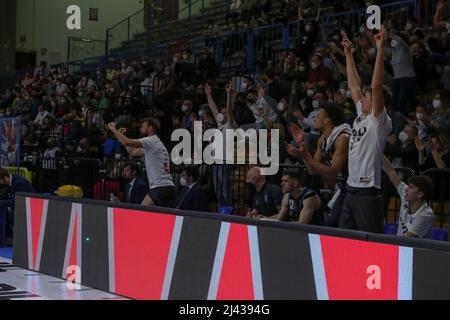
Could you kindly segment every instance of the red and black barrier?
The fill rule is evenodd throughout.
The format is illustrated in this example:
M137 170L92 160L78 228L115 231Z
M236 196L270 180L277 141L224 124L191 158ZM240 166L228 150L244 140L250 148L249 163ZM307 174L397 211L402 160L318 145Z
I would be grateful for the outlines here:
M293 224L250 220L245 218L156 208L146 208L130 205L115 205L105 202L48 197L21 194L16 197L14 248L13 263L18 266L65 279L73 275L73 265L79 268L80 284L136 299L168 300L309 300L376 299L399 300L422 299L450 299L450 247L448 243L420 240L409 240L395 237Z

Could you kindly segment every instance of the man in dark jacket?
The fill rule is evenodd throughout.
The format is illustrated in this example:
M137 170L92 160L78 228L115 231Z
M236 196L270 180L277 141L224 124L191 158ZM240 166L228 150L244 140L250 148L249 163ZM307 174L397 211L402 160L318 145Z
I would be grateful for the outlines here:
M418 130L416 126L407 125L396 140L392 135L389 139L386 147L385 154L392 158L401 158L401 166L407 168L412 168L417 174L419 171L419 152L416 146L415 141L418 135Z
M183 170L180 176L180 182L182 186L175 201L175 208L182 210L196 211L203 212L209 212L209 207L208 196L207 192L198 182L199 173L197 167L190 167L183 168Z
M132 162L130 161L125 164L123 168L123 176L126 182L124 186L124 202L134 204L141 204L149 191L148 184L142 179L138 177L139 170L136 162Z
M14 174L9 174L5 169L0 169L0 187L3 191L3 197L0 201L0 220L6 215L6 238L12 238L12 233L14 221L13 220L13 211L15 203L15 194L20 192L27 193L33 193L34 190L30 182L18 175ZM12 242L10 241L6 243L9 244ZM13 210L9 210L10 207Z

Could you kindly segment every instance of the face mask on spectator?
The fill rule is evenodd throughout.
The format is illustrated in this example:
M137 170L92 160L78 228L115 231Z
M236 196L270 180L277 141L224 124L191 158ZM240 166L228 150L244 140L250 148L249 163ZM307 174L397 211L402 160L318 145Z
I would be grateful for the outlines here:
M298 68L298 71L303 72L305 71L305 66L304 65L300 65Z
M79 92L78 94L81 98L82 96L83 98L84 94L83 92Z
M61 101L61 104L65 104L66 102L65 98L64 100L63 98Z
M241 87L241 89L245 91L246 90L248 86L246 82L242 82Z
M52 107L55 107L56 106L56 102L52 101L51 104Z
M435 99L433 102L433 108L435 109L439 109L441 106L441 100Z
M320 104L318 100L314 100L312 103L312 107L315 109L318 109Z
M346 89L343 88L339 90L342 96L346 96Z
M188 185L186 179L183 177L181 177L180 180L180 185L184 187L186 187Z
M310 32L312 30L312 26L309 24L308 23L305 27L305 31L308 32Z
M171 72L169 71L165 71L165 75L168 76L172 75L171 74Z
M419 121L422 120L423 116L423 114L421 113L416 113L416 116Z
M311 66L312 69L314 70L318 68L318 64L316 63L312 63Z
M144 60L143 62L142 60L142 65L144 65L144 66L148 64L148 62Z
M346 93L346 97L348 98L352 98L352 94L350 90L349 89Z
M361 26L359 32L360 30L360 32L362 35L365 31L365 27L363 26Z
M189 109L187 105L182 105L181 110L183 111L181 112L185 112L184 113L188 111L188 109Z
M407 23L405 26L405 30L407 30L408 31L412 29L412 24L411 23Z
M399 134L399 140L403 143L405 143L408 139L408 135L403 131Z
M374 48L370 48L368 52L370 54L368 55L374 56L376 53L376 49Z
M200 116L198 117L203 117L203 111L200 110L198 114Z
M224 121L224 115L221 113L219 113L216 118L216 119L218 123L218 124L222 124Z
M397 40L396 40L392 40L391 43L391 47L395 48L396 46L397 48L398 42Z
M309 89L307 91L307 95L308 97L312 97L313 96L315 92L313 90Z
M188 59L188 55L187 54L183 54L183 59L186 60Z
M281 112L283 112L285 110L285 106L284 103L280 102L277 107L277 109Z

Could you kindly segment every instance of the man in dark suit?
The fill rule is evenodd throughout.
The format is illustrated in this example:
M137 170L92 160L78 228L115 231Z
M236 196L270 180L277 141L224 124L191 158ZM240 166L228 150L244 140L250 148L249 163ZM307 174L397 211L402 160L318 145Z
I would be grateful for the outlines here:
M124 199L123 197L125 203L137 204L141 204L149 191L148 184L142 179L138 177L139 168L135 162L130 161L125 164L123 168L123 177L126 182L123 189L124 193Z
M180 183L182 186L175 201L175 209L194 211L205 212L209 212L209 205L207 192L198 182L199 173L196 167L189 166L184 168L180 176Z

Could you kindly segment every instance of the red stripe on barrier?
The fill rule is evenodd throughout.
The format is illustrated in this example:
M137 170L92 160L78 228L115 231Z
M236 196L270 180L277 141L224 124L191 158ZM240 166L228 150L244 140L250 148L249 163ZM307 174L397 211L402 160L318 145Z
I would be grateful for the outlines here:
M321 241L324 266L328 290L328 296L330 300L398 300L398 270L399 250L398 246L373 243L325 236L321 236Z
M135 211L122 209L114 209L114 234L115 276L115 283L116 293L125 296L136 299L159 300L161 296L164 279L176 216Z
M248 231L248 225L231 224L230 227L228 238L217 295L217 300L253 300L255 299L254 295L252 273L249 244Z
M38 246L41 229L41 224L43 212L44 200L35 198L29 198L30 202L31 229L32 237L32 265L35 270L36 268L36 262Z
M78 214L75 214L73 233L72 241L70 251L69 266L73 266L77 265L77 247L78 233L77 228L78 218ZM68 277L72 274L67 274L67 278Z

